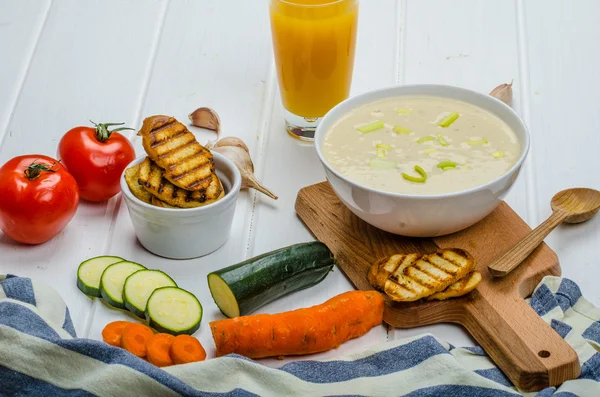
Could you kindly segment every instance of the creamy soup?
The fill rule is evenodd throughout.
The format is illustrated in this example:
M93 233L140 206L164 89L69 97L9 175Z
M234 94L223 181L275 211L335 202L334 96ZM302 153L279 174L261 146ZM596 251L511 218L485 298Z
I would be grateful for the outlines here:
M364 185L389 192L419 194L438 194L464 190L484 184L504 174L516 163L520 156L520 145L515 134L506 123L486 110L462 101L447 98L423 96L403 96L379 101L360 107L345 115L327 132L322 147L324 157L331 167L349 179Z

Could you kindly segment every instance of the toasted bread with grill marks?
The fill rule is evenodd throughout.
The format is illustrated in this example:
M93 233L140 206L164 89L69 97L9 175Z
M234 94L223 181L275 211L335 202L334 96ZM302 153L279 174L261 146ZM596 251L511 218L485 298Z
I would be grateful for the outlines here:
M130 190L134 196L142 201L150 204L153 197L139 182L139 165L135 165L126 169L124 174L125 180Z
M399 265L401 266L403 262L408 263L414 263L419 254L412 254L408 255L395 255L381 259L372 266L368 276L369 283L377 289L383 290L386 282L389 276ZM482 280L482 275L477 271L472 271L464 277L452 284L444 290L426 297L427 300L444 300L465 295L475 289Z
M209 188L214 179L212 175L215 169L212 153L198 143L194 135L181 123L171 116L152 116L145 119L138 135L142 136L142 144L148 156L159 166L165 170L164 177L176 186L186 190L199 191Z
M368 278L373 286L385 292L394 301L414 301L434 294L445 289L475 269L476 262L473 257L467 252L461 249L445 249L434 254L422 255L415 254L405 255L396 255L380 260L372 265Z
M423 255L418 254L411 254L405 255L398 254L383 258L373 264L368 275L368 279L372 286L383 291L386 282L391 274L400 266L405 267L413 263Z
M211 182L207 188L199 191L191 191L180 188L171 183L164 176L164 170L147 157L140 165L139 177L139 181L145 188L149 192L159 200L171 206L185 208L193 208L209 204L218 200L224 196L224 190L220 181L216 174L211 173Z
M482 275L477 271L472 271L464 277L451 285L444 290L431 295L426 298L428 300L444 300L465 295L470 292L474 290L479 284L482 280Z
M178 208L173 206L172 206L154 196L152 196L151 200L151 204L155 206L166 208Z

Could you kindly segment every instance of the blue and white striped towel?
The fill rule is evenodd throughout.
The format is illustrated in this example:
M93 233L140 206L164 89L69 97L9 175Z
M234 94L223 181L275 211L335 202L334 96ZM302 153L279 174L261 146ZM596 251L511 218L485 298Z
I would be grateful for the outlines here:
M0 275L0 396L7 396L233 396L311 396L334 395L389 396L480 396L500 397L521 395L494 365L481 348L456 348L428 334L382 344L363 352L325 361L303 361L290 363L278 369L269 368L249 359L234 355L191 364L168 367L162 370L120 349L95 340L77 338L65 303L53 289L30 279ZM526 395L539 397L600 396L600 310L583 298L577 285L570 280L546 276L528 302L578 353L582 366L580 379L566 382L561 386Z

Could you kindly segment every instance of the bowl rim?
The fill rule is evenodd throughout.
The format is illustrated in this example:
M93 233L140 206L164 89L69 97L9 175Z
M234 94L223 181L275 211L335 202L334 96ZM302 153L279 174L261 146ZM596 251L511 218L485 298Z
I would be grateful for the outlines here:
M126 166L120 178L121 193L137 205L147 209L168 214L183 214L187 215L198 214L218 209L220 206L224 206L237 199L237 193L241 190L242 179L241 174L237 166L229 159L223 155L217 152L211 151L213 157L217 158L233 170L233 179L231 189L222 198L215 202L203 206L191 208L168 208L156 206L145 202L136 197L131 191L125 180L125 171L132 166L140 163L148 156L145 154L138 157L132 161Z
M372 90L350 97L338 104L325 115L319 124L315 133L314 142L317 154L324 167L330 172L345 182L355 187L380 195L396 198L406 199L435 200L464 196L483 190L514 173L521 167L530 149L530 133L527 126L520 116L516 113L514 109L498 99L488 94L483 94L473 90L455 86L439 84L403 84ZM503 174L484 184L467 189L449 193L431 194L422 194L400 193L391 192L370 187L356 182L349 179L330 166L323 156L321 148L323 139L326 132L321 126L328 116L334 111L346 106L348 102L379 93L393 92L399 89L410 89L412 88L426 88L455 91L470 94L491 100L507 110L523 128L524 134L524 146L520 156L516 163ZM416 94L405 94L400 93L389 97L414 95ZM475 106L482 107L472 101L461 100ZM487 111L504 120L495 112L485 109Z

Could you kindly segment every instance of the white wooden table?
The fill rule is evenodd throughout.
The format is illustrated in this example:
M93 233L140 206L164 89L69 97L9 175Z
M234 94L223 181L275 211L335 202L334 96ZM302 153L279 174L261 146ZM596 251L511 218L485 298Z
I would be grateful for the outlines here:
M103 204L81 203L71 224L54 239L40 246L19 246L0 233L0 273L11 273L38 279L55 287L67 302L79 336L100 339L100 331L107 322L127 317L85 297L76 287L76 268L83 259L99 255L117 255L167 272L183 287L196 294L204 306L204 318L198 336L211 357L215 353L208 322L221 316L207 289L206 273L270 250L313 239L294 213L293 205L298 189L325 179L312 145L301 144L285 134L282 109L274 69L266 0L0 0L0 164L20 154L39 153L55 156L58 140L71 127L88 124L88 120L124 122L138 129L144 117L156 114L169 114L185 122L188 113L201 105L212 107L220 114L225 135L235 135L245 140L251 149L259 178L281 197L276 202L252 191L241 194L229 242L218 251L206 257L184 261L165 260L146 252L136 240L127 211L120 195ZM549 200L556 191L573 186L600 187L600 100L600 58L598 51L600 2L593 0L362 0L352 94L396 84L411 83L444 83L486 92L499 84L514 79L515 109L522 115L532 132L532 148L522 173L506 201L532 226L550 214ZM593 304L599 305L600 218L578 226L561 226L546 240L560 257L564 275L576 281ZM458 346L474 343L462 328L452 325L439 325L417 329L388 331L382 326L334 350L311 358L331 357L390 340L428 331ZM338 269L317 286L285 297L261 309L267 313L314 305L353 287ZM214 137L206 131L197 131L201 143ZM139 155L142 151L140 140L129 132ZM269 365L281 365L281 361L263 361Z

